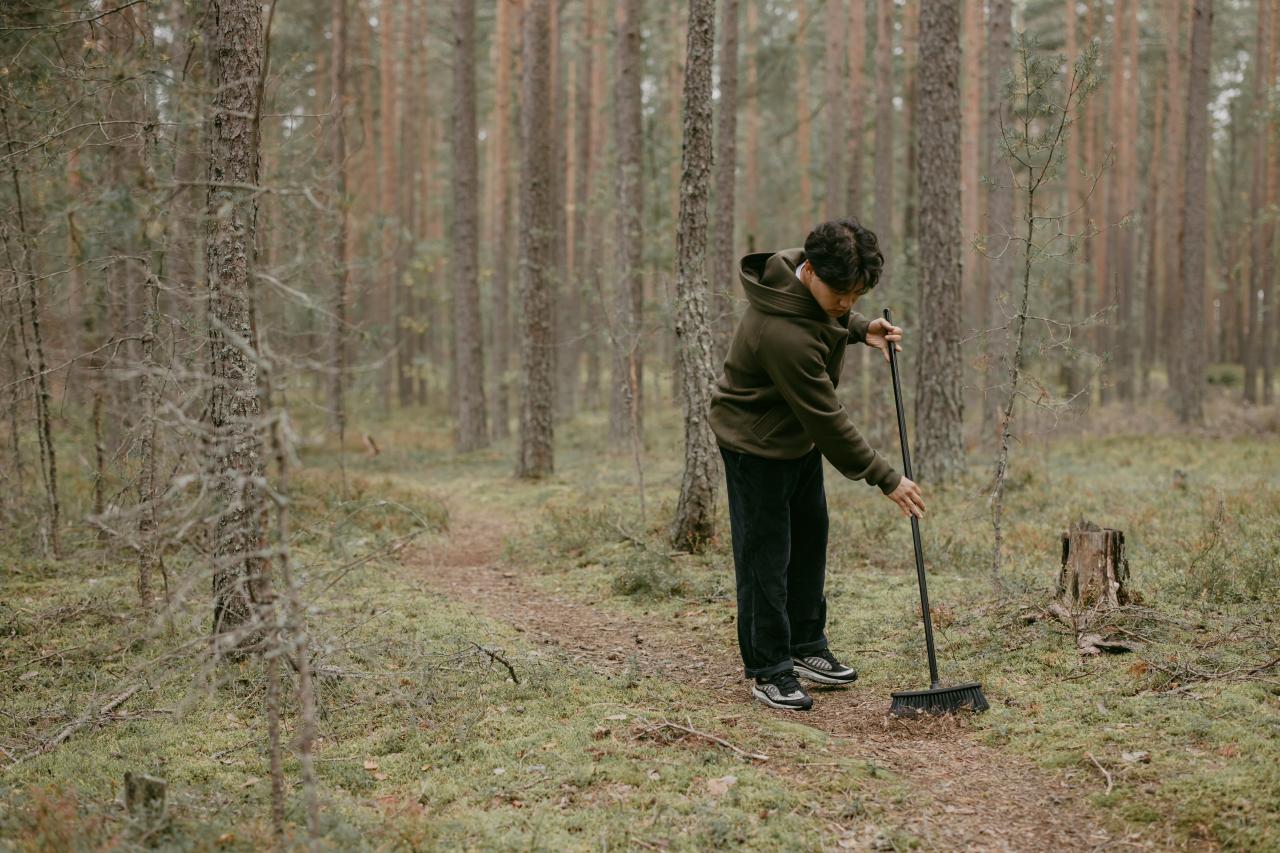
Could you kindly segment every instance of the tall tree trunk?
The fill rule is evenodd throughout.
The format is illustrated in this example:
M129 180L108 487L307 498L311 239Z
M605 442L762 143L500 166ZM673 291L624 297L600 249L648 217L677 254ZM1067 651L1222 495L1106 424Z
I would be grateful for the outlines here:
M337 212L334 250L335 272L329 324L329 374L327 386L328 399L326 410L329 429L338 434L340 449L345 442L346 414L345 388L346 376L346 334L350 280L350 205L347 196L347 151L344 113L346 105L348 21L347 0L332 0L332 33L330 67L332 126L332 154L334 174L334 206Z
M572 327L565 330L569 337L565 347L565 361L562 382L572 387L563 389L567 412L575 408L582 383L581 368L591 329L595 322L592 308L598 271L590 266L593 225L589 213L596 170L592 133L597 121L593 113L592 91L596 76L594 38L597 12L595 0L584 0L583 14L575 52L577 71L571 93L575 106L573 150L573 187L571 233L567 249L572 266L566 283L573 306Z
M621 0L619 6L616 83L614 104L616 146L618 154L616 189L617 231L616 293L610 323L613 351L613 392L610 410L610 437L615 442L639 441L640 407L638 382L639 318L636 306L642 287L643 234L641 217L643 208L641 79L642 63L640 28L643 0Z
M586 375L583 393L585 404L593 407L600 406L604 370L602 349L608 344L605 296L605 283L600 274L604 261L607 217L600 213L601 175L608 175L604 167L609 131L606 115L608 63L607 34L612 5L606 3L603 8L596 6L591 32L592 63L590 125L591 145L592 180L588 190L588 204L593 215L589 217L587 226L589 256L587 273L590 277L587 297L588 319L584 344L587 353Z
M1213 0L1195 0L1192 13L1190 58L1187 94L1186 153L1186 171L1184 205L1184 227L1181 241L1183 264L1180 326L1181 334L1174 351L1178 353L1179 367L1174 397L1174 410L1183 424L1199 424L1203 418L1205 321L1202 310L1204 295L1207 203L1206 176L1209 130L1208 110L1213 8Z
M761 98L759 88L759 50L754 48L748 51L747 70L746 129L744 165L745 197L754 200L760 197L760 168ZM755 251L760 229L758 204L745 204L744 221L747 253ZM758 0L746 0L746 25L748 33L748 44L756 45L760 36Z
M736 172L737 162L738 56L739 0L723 0L721 16L719 76L720 95L717 111L716 153L714 162L716 211L711 242L711 273L712 291L716 298L713 325L716 340L715 361L721 361L727 352L734 329L735 319L734 303L740 286L734 267L739 253L735 238Z
M979 186L982 139L981 135L983 87L982 62L983 3L979 0L963 0L963 64L962 85L963 115L961 149L962 304L967 310L961 320L972 327L976 318L974 314L978 266L972 243L980 228L981 201ZM1074 47L1069 37L1067 51L1069 59L1074 59ZM1069 16L1068 33L1072 32L1075 16Z
M524 11L523 82L521 118L522 130L520 216L520 263L522 371L519 453L515 474L526 479L544 477L553 472L553 410L554 402L552 318L551 313L555 258L554 251L555 218L552 206L552 161L554 150L548 112L551 89L549 68L550 48L550 0L530 0Z
M1009 249L1014 227L1014 199L1012 181L1001 144L1001 112L1003 105L1003 85L1011 62L1011 13L1009 0L991 0L988 5L986 115L986 169L990 187L986 200L986 220L984 228L988 256L985 260L986 291L979 307L980 329L984 330L985 350L982 405L984 434L991 435L995 429L999 395L991 393L995 375L990 368L1003 346L1003 337L996 329L1004 325L1000 309L1001 301L1009 292L1013 279L1014 265Z
M910 264L915 258L917 234L916 230L917 222L916 209L918 188L916 135L918 130L916 117L918 98L918 48L920 3L907 3L904 8L903 49L905 70L903 119L902 124L904 135L903 146L905 150L905 185L903 195L902 257ZM957 149L954 156L960 156Z
M870 40L867 26L866 9L866 0L851 0L847 33L848 57L848 89L850 126L848 136L848 165L845 202L846 214L865 220L866 216L863 180L864 137L867 131L866 110L866 62ZM754 67L754 50L752 65Z
M877 287L883 292L888 292L895 275L894 259L904 257L900 247L895 241L895 179L893 37L894 0L874 0L876 11L876 44L874 54L876 82L875 131L873 162L875 203L874 208L874 228L885 257L885 264ZM884 410L888 404L885 383L873 381L869 374L863 385L864 399L861 407L865 411ZM880 442L886 439L887 431L878 420L873 420L870 432L871 441ZM867 355L859 353L870 374L871 368Z
M384 367L379 372L379 391L384 413L389 413L400 355L397 349L399 318L396 312L398 281L397 259L399 230L398 213L398 177L397 158L399 150L396 144L399 107L397 98L396 47L400 24L395 14L397 2L381 2L378 9L379 91L380 186L379 203L381 246L379 260L380 281L379 285L380 307L379 315L383 329L381 340L388 348Z
M1260 358L1262 365L1262 403L1269 406L1275 402L1274 370L1276 366L1276 351L1280 344L1277 338L1280 314L1275 303L1277 291L1276 278L1277 263L1276 252L1276 235L1280 227L1274 220L1266 231L1266 250L1264 254L1262 337ZM1271 210L1280 210L1280 133L1272 128L1268 158L1268 205ZM1271 43L1269 55L1271 64L1270 72L1271 88L1274 92L1280 83L1280 0L1273 0L1270 15Z
M209 297L211 390L208 410L211 422L210 463L218 505L213 551L214 635L221 635L246 625L263 594L265 561L260 555L263 533L261 522L262 496L259 486L264 474L259 428L261 410L255 334L251 324L252 294L249 265L255 238L256 194L244 188L258 185L259 143L255 127L264 57L261 6L256 0L211 0L206 20L210 81L213 100L208 145L206 268ZM228 645L235 647L245 638L236 635Z
M917 161L920 169L919 241L920 284L916 414L921 479L930 482L946 482L964 471L962 368L960 352L961 250L958 237L961 232L960 163L958 156L961 140L959 0L934 0L922 6L920 24L920 54L929 58L919 67L920 106Z
M513 55L519 52L517 43L519 7L514 0L498 0L496 45L494 55L497 65L496 71L493 134L494 185L491 189L497 200L491 207L497 214L491 228L493 283L490 319L493 331L493 397L491 431L495 439L506 439L510 433L510 382L508 376L511 349L508 308L510 289L512 237L511 137L512 67Z
M1162 315L1157 356L1163 359L1168 377L1169 393L1173 393L1179 366L1179 343L1183 272L1182 237L1186 212L1181 203L1184 199L1186 170L1185 165L1185 151L1187 112L1187 59L1188 31L1182 27L1188 5L1187 0L1168 0L1166 8L1166 78L1169 82L1166 103L1167 125L1163 136L1167 143L1165 156L1161 165L1162 180L1167 196L1175 203L1165 204L1161 222L1164 265L1162 278L1163 292L1161 301Z
M1160 290L1165 264L1162 219L1167 213L1162 202L1166 195L1162 180L1163 161L1166 156L1166 131L1170 83L1167 59L1159 76L1160 82L1154 105L1152 148L1147 174L1148 192L1143 219L1147 236L1147 262L1144 285L1144 313L1142 347L1139 371L1139 395L1144 398L1149 394L1151 372L1154 366L1158 334ZM1071 179L1078 183L1078 178L1072 169ZM1166 34L1167 39L1175 37Z
M457 414L455 446L461 453L488 446L489 440L486 422L482 332L479 305L479 288L477 264L478 224L475 64L475 0L454 0L453 123L453 214L451 238L451 278L454 284L454 359L457 372Z
M844 157L847 144L845 112L846 104L842 94L848 79L845 68L848 51L846 29L848 23L844 0L825 0L824 109L827 115L827 137L825 141L824 216L828 221L848 214L844 206L846 199L846 184L844 178Z
M1268 272L1266 258L1269 248L1267 234L1271 226L1266 210L1268 186L1267 175L1271 122L1266 108L1267 86L1271 75L1269 51L1271 45L1269 12L1270 0L1258 0L1256 35L1253 58L1251 97L1255 119L1253 131L1252 172L1249 203L1250 216L1250 275L1247 281L1244 304L1247 333L1244 350L1244 399L1253 404L1259 400L1259 372L1264 336L1262 318L1257 293L1263 289Z
M676 333L678 337L685 438L685 460L680 496L671 533L672 546L684 550L700 550L714 533L715 483L717 475L716 450L708 419L711 388L714 381L713 342L708 316L709 290L704 266L707 233L707 203L712 157L711 118L711 80L715 0L690 0L684 87L684 114L682 176L677 234L677 308Z

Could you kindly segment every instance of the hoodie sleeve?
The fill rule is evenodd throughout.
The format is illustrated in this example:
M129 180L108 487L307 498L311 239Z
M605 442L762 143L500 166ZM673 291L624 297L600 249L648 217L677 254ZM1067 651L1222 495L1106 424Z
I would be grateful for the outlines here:
M854 480L864 479L887 495L898 486L902 476L866 442L852 422L836 394L835 388L826 369L826 349L819 340L798 330L796 325L785 320L771 318L762 327L756 350L758 362L768 374L790 408L820 451L844 476Z
M870 321L867 317L854 311L849 317L848 326L850 337L855 341L859 343L865 343L867 331Z

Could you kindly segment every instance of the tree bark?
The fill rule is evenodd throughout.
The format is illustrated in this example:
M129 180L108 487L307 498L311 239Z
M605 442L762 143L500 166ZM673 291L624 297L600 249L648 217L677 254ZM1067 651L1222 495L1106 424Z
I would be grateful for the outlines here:
M824 217L829 220L847 215L844 170L844 158L847 142L845 113L847 104L841 93L848 80L845 65L848 51L846 29L848 23L844 0L825 0L824 110L827 116L824 188Z
M554 385L553 381L552 294L555 261L554 248L555 219L552 207L552 160L554 150L547 107L551 94L550 66L550 0L531 0L524 11L523 81L522 102L522 169L520 207L520 260L522 371L519 453L515 474L523 478L540 478L553 473L553 431Z
M716 212L711 241L711 274L712 290L716 297L713 326L716 340L716 360L723 360L734 332L735 318L734 306L739 288L735 265L739 252L735 239L736 168L737 164L736 144L738 97L738 56L739 0L723 0L721 17L719 75L720 96L717 111L718 115L715 162L715 186Z
M993 375L991 366L1003 348L1004 337L996 331L1004 325L1000 312L1001 299L1008 294L1013 280L1014 265L1009 242L1013 234L1014 198L1009 169L1002 150L1001 111L1003 104L1003 85L1011 60L1011 14L1009 0L990 0L988 8L986 102L986 169L990 187L986 200L986 220L984 229L988 256L985 260L985 292L979 306L980 328L985 330L984 340L985 348L982 406L984 433L989 434L995 427L1000 395L991 394Z
M716 447L708 420L711 389L714 382L713 341L708 316L709 289L704 267L707 231L707 203L711 166L711 79L715 0L690 0L684 87L684 114L682 175L677 235L677 308L676 333L678 337L685 438L685 461L679 501L671 533L673 547L690 551L700 550L714 533L715 485L717 476Z
M919 437L919 474L925 482L946 482L964 471L962 363L960 350L961 266L959 237L961 233L960 164L960 79L959 0L934 0L922 6L920 24L920 53L929 58L919 69L920 117L918 134L920 182L920 200L918 217L920 286L919 313L920 340L917 357L916 430Z
M259 485L264 475L259 427L261 407L255 335L251 325L250 263L256 222L256 194L244 188L258 185L259 143L254 128L263 62L261 6L254 0L211 0L206 20L210 83L213 97L208 143L206 266L209 296L211 382L209 412L211 422L210 461L218 507L213 553L214 637L244 626L265 590L265 562L259 554L262 544L262 496Z
M467 452L487 446L489 441L486 420L482 331L479 304L479 286L477 265L478 221L475 62L475 0L454 0L453 13L454 35L453 88L454 105L452 145L453 151L453 214L451 240L451 278L454 284L454 357L457 373L457 415L455 445L458 451Z
M643 0L620 0L619 10L615 99L615 136L618 155L616 187L617 210L616 283L612 319L607 323L611 329L613 356L613 390L610 409L610 438L615 443L639 441L640 407L638 382L639 316L636 305L642 291L643 234L641 216L643 207L641 78L643 70L640 28Z
M1195 0L1192 14L1190 60L1187 91L1186 156L1185 170L1184 225L1181 243L1183 264L1182 277L1181 334L1174 351L1178 354L1179 367L1174 396L1174 410L1182 424L1198 424L1203 421L1205 320L1201 308L1204 297L1206 226L1206 177L1209 129L1208 110L1213 8L1213 0Z
M330 65L332 128L332 154L334 174L334 206L336 211L334 259L336 264L329 320L329 374L327 386L328 398L326 411L329 429L338 434L340 450L345 441L346 416L345 395L346 367L346 334L350 280L350 253L349 249L350 207L347 195L347 153L344 114L346 104L348 23L347 0L332 0L332 35Z
M499 0L497 12L497 48L494 55L497 63L493 128L494 144L493 148L495 185L491 190L498 197L493 207L497 214L491 230L493 278L491 321L494 346L492 355L493 395L491 430L494 439L506 439L510 434L510 382L508 376L511 354L509 307L511 265L509 260L513 246L512 231L511 140L512 60L519 50L518 39L519 7L514 0Z
M1266 213L1268 185L1267 175L1271 122L1266 109L1267 86L1271 73L1269 56L1270 40L1269 0L1258 0L1257 20L1252 73L1251 99L1254 106L1254 115L1259 117L1253 129L1252 171L1249 206L1252 215L1249 223L1250 241L1250 273L1244 293L1245 325L1247 332L1244 350L1244 378L1243 395L1246 402L1255 403L1260 399L1259 388L1263 335L1262 312L1257 293L1263 290L1269 272L1267 232L1272 228Z

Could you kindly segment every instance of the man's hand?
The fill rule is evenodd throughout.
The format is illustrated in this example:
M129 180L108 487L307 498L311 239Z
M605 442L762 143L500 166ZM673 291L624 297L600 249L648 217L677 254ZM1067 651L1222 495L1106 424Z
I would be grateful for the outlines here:
M888 346L892 342L898 352L902 352L902 346L898 342L902 340L903 329L893 325L883 318L875 318L869 323L865 337L865 345L881 350L886 361L890 360Z
M923 518L925 511L925 507L919 487L916 483L904 476L895 490L886 496L900 507L905 515Z

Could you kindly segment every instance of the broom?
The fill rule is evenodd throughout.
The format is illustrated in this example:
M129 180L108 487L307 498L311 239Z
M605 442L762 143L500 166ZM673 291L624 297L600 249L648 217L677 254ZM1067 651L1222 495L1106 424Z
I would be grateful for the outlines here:
M975 682L949 687L940 687L926 581L919 524L917 517L913 513L910 517L928 660L931 687L927 690L893 692L890 713L896 716L909 716L922 713L943 714L962 710L983 711L989 708L979 683ZM891 341L888 347L904 471L907 479L913 479L895 346ZM892 326L890 312L887 307L882 314Z

